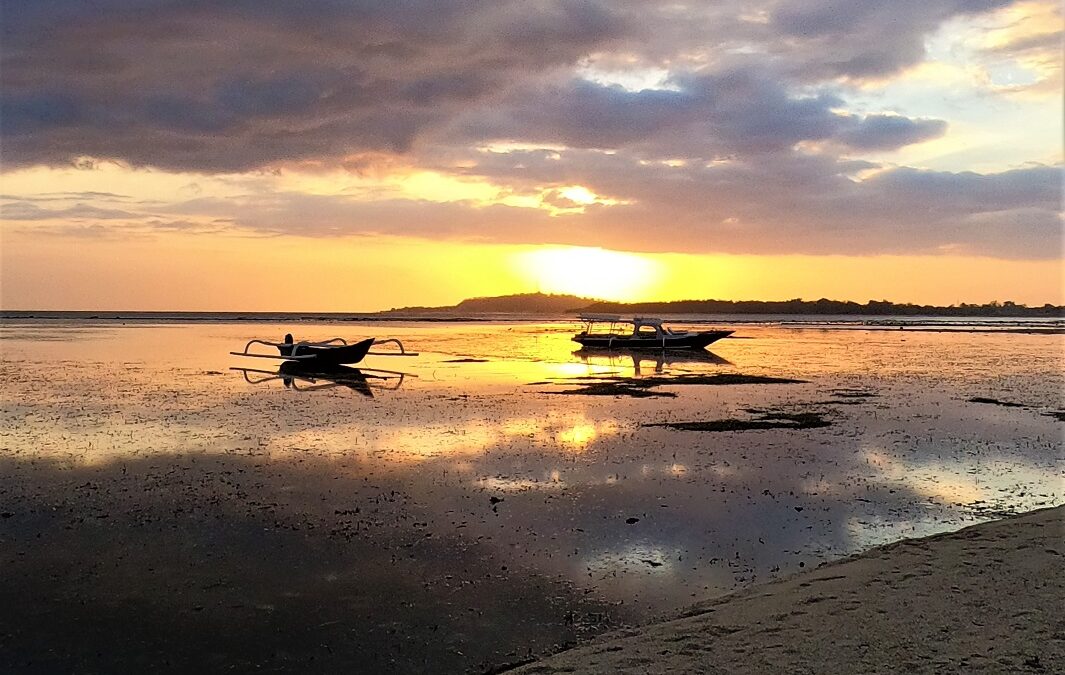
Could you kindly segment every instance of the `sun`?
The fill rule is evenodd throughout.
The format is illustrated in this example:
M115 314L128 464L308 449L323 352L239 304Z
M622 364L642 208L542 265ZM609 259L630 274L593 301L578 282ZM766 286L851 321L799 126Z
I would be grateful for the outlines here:
M644 295L659 276L658 263L640 255L588 247L545 247L519 254L517 262L524 275L543 293L569 294L598 299L621 301L632 301Z

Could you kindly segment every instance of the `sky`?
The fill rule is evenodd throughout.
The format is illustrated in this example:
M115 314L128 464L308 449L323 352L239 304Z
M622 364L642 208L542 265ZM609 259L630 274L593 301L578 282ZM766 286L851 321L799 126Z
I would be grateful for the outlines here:
M1062 13L1057 0L735 0L697 1L457 0L141 0L0 0L0 298L3 309L369 311L409 305L445 305L468 297L539 291L623 300L829 298L946 304L1011 300L1034 305L1064 303L1062 211Z

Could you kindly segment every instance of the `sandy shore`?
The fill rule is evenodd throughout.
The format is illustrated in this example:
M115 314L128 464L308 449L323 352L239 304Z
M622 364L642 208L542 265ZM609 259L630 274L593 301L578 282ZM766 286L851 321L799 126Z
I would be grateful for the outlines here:
M1065 660L1065 507L1056 507L923 539L905 540L781 580L695 606L680 618L634 630L612 632L581 646L518 669L518 673L627 672L652 673L846 673L1063 672Z

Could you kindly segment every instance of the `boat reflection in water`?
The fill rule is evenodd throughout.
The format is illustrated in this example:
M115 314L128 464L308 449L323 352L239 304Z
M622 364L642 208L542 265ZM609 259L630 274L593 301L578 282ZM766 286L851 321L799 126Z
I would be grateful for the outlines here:
M405 378L416 376L405 373L380 369L356 368L340 365L315 365L293 361L286 361L275 371L246 368L230 368L240 372L248 383L257 385L276 380L281 380L284 386L299 391L313 391L344 387L352 390L364 396L372 398L374 389L385 390L396 390L401 386Z
M707 364L728 366L733 365L730 361L710 351L703 349L660 350L612 349L596 349L582 348L572 353L587 365L611 366L615 368L625 365L625 361L631 360L635 376L642 375L646 364L653 364L653 374L662 374L667 367L683 364Z

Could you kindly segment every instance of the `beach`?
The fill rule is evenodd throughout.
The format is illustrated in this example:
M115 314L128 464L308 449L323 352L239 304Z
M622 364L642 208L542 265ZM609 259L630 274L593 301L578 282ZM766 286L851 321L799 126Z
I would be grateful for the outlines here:
M896 622L919 605L915 584L926 583L928 597L943 597L937 554L899 540L932 536L1063 504L1061 335L993 332L840 329L829 325L741 324L706 356L578 353L571 324L529 321L454 323L217 320L197 321L34 319L2 325L0 432L0 670L7 672L219 671L491 672L559 652L563 661L604 645L565 649L696 611L685 622L713 621L766 628L772 619L793 639L819 611L842 622L854 588L880 593L873 576L898 577L898 591L871 598ZM398 337L417 357L368 357L361 377L338 381L285 375L270 361L231 356L253 338L278 339L288 331L303 339ZM1015 550L996 539L965 559L978 579L1046 561L1053 544ZM860 651L864 633L838 633L855 642L841 654L892 664L898 641ZM1028 594L1013 576L993 586L1033 611L1060 585ZM840 565L858 565L847 577L815 583L822 600L785 608L807 597L801 574L825 574ZM1053 641L1044 651L1010 652L1011 665L1036 657L1050 670ZM773 631L750 628L714 640L764 639ZM683 640L660 663L679 668ZM934 610L935 630L952 625L952 615ZM631 633L652 643L660 628ZM872 550L866 562L837 562ZM987 670L1007 668L995 655Z
M775 582L758 585L740 593L693 606L677 619L610 635L511 672L532 674L628 672L635 673L881 673L1060 672L1065 663L1062 610L1065 605L1065 507L1057 507L930 537L894 543Z

